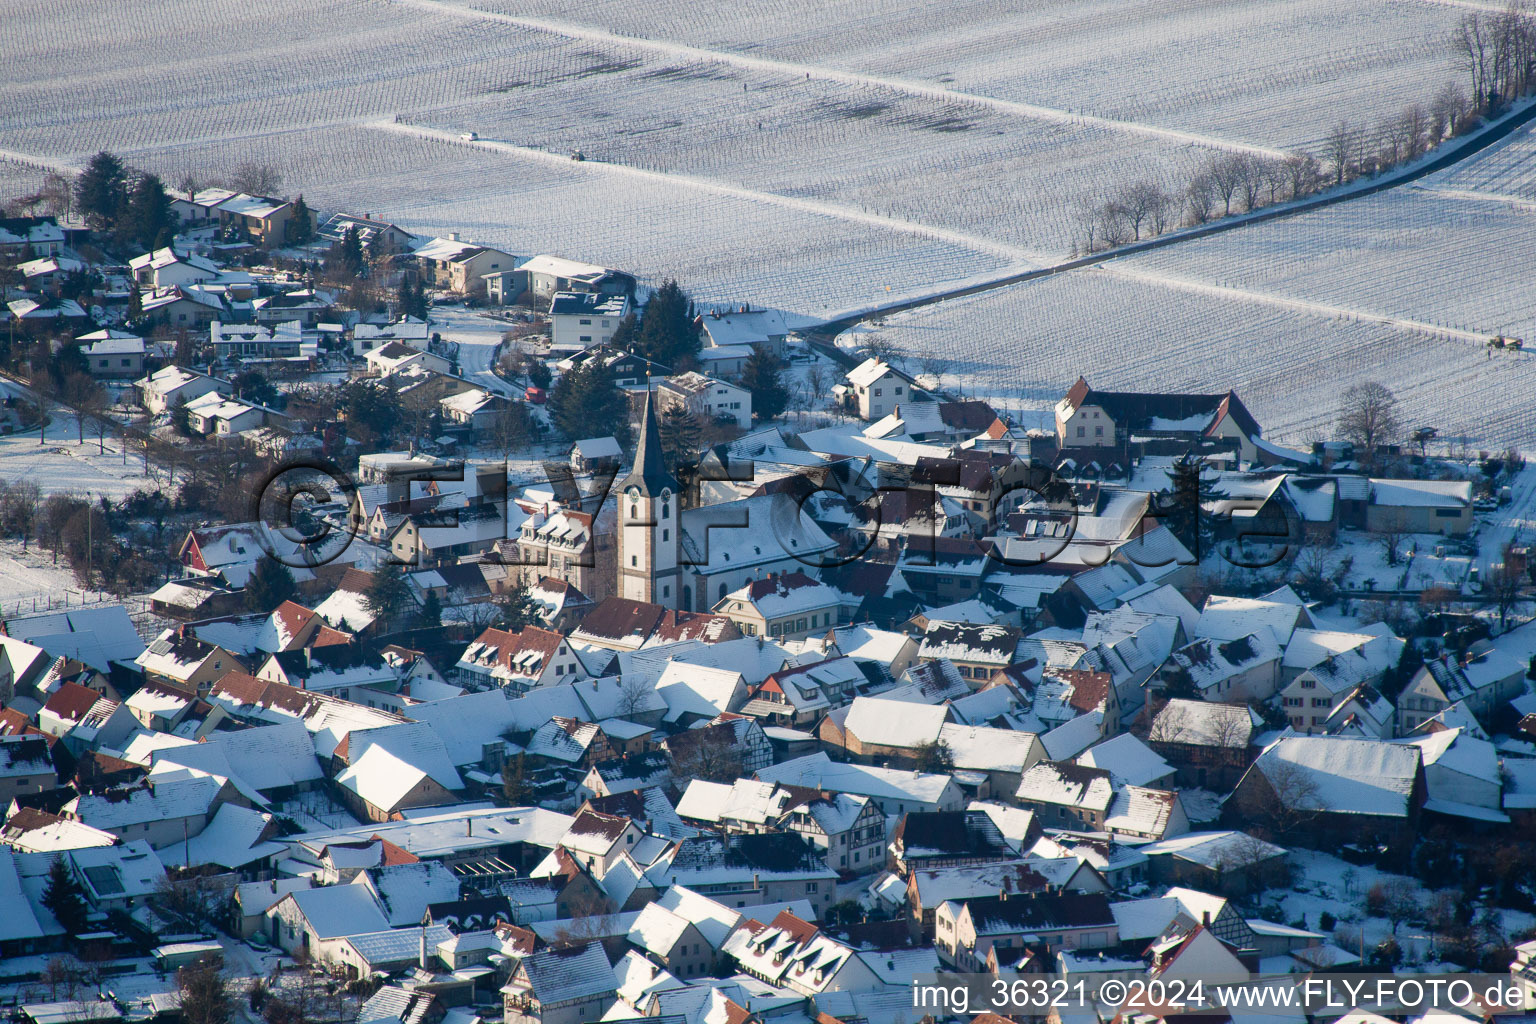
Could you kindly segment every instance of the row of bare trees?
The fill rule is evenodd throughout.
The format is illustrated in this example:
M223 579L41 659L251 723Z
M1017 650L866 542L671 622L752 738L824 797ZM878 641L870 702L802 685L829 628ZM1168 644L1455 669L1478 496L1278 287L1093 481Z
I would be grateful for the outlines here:
M1536 84L1536 19L1527 0L1512 0L1504 10L1496 13L1476 11L1464 15L1452 35L1453 50L1465 68L1477 111L1493 111L1502 103L1527 94Z
M1225 217L1300 198L1412 161L1474 123L1476 107L1457 84L1447 83L1429 104L1413 103L1369 130L1340 120L1322 140L1323 160L1307 152L1293 152L1279 158L1241 151L1211 156L1191 176L1182 189L1171 190L1148 178L1130 182L1106 198L1086 197L1078 206L1079 252L1090 253L1157 236L1172 228L1196 226Z
M1172 228L1196 226L1212 220L1303 197L1416 160L1435 147L1475 126L1480 116L1496 114L1503 103L1527 94L1536 88L1536 16L1527 0L1512 0L1504 11L1466 13L1452 34L1450 44L1468 73L1471 95L1458 83L1448 82L1427 102L1413 102L1373 125L1361 125L1342 118L1322 138L1318 155L1297 151L1278 158L1240 151L1210 157L1196 170L1182 188L1168 188L1149 178L1129 182L1109 196L1088 196L1077 205L1078 252L1090 253L1157 236Z

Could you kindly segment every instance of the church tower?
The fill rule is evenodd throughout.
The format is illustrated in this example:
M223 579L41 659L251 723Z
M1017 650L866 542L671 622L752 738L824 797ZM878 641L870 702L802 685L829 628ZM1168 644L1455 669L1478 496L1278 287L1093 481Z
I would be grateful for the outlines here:
M680 531L680 485L666 466L650 392L648 391L632 470L619 486L618 503L617 592L619 597L653 603L675 610L681 608Z

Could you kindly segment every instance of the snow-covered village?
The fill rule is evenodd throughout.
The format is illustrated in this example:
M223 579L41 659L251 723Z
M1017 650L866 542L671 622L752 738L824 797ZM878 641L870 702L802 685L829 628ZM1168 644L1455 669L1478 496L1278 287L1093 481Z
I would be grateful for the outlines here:
M1536 10L1519 0L1166 0L671 4L650 0L286 0L52 5L16 0L0 19L0 842L0 1018L15 1024L1480 1024L1536 1022L1536 362Z

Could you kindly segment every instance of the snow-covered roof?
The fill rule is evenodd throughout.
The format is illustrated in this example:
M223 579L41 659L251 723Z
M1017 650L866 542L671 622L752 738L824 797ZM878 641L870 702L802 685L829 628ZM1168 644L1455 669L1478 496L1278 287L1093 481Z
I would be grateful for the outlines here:
M763 780L867 796L876 799L905 799L931 804L939 804L954 784L948 775L888 769L834 762L822 751L761 769L757 774Z
M1213 594L1207 601L1193 632L1196 636L1231 641L1247 636L1261 629L1268 629L1279 647L1286 647L1296 626L1310 624L1305 608L1288 602Z
M373 892L364 885L333 885L294 891L283 899L292 900L318 938L322 940L386 930L390 927Z
M368 803L381 809L391 810L424 780L428 778L427 773L405 761L382 746L374 745L336 777L337 784L354 792Z
M1130 785L1144 786L1166 778L1175 772L1175 768L1137 737L1129 733L1123 733L1089 748L1075 759L1078 764L1109 771L1120 782Z
M688 713L712 718L723 712L736 710L735 706L746 691L741 672L693 664L671 663L661 674L655 687L667 705L665 720L674 722Z
M1262 773L1286 804L1297 808L1337 813L1406 816L1421 760L1417 746L1350 738L1288 736L1274 742L1262 752L1250 770Z
M1282 856L1288 852L1284 848L1239 831L1228 830L1191 833L1150 843L1139 847L1140 852L1148 856L1169 855L1210 868L1219 870L1228 867L1249 867L1260 861Z
M939 729L938 738L949 750L954 767L958 770L1010 772L1021 771L1025 765L1039 759L1044 753L1044 748L1036 734L1008 729L950 723L944 723Z
M877 358L869 357L845 375L851 384L860 387L867 387L892 370L890 366Z
M947 716L947 709L942 706L928 706L873 697L856 697L847 712L843 727L865 744L907 748L914 748L936 741Z
M286 852L288 848L285 843L261 838L272 825L273 815L231 804L222 804L204 830L184 843L170 845L161 852L161 859L167 864L217 865L230 870L238 870L259 860Z

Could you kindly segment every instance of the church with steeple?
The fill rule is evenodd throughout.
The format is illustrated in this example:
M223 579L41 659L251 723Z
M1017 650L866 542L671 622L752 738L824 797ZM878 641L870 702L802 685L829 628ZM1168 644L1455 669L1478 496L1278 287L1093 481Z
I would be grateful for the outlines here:
M639 439L631 471L618 488L617 597L652 603L673 610L687 607L682 601L680 484L667 468L651 397L647 392Z

